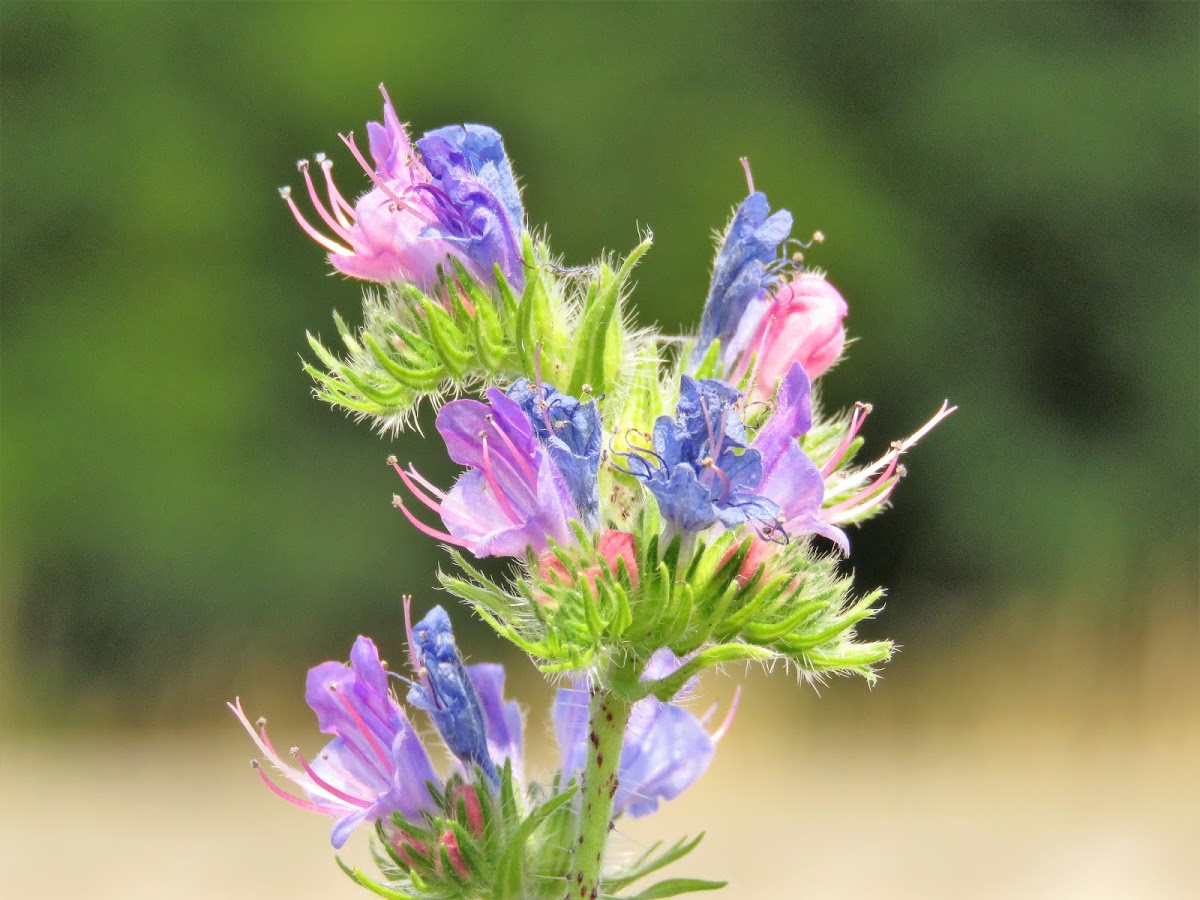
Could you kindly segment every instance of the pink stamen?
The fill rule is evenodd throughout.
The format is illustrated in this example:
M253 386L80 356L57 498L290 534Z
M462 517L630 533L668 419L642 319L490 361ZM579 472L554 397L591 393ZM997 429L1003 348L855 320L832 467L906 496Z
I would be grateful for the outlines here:
M392 772L391 762L373 734L345 695L338 689L338 685L332 684L329 689L335 695L352 718L384 766L384 772L390 776Z
M845 435L821 470L822 477L826 478L834 472L842 461L850 446L873 408L869 403L857 402L855 406Z
M942 405L932 418L915 433L901 442L900 451L904 452L910 449L944 419L957 410L958 406L949 406L949 400L944 400Z
M504 430L496 423L493 415L489 414L486 418L488 422L501 438L517 461L530 486L535 486L537 482L537 477L522 453L518 451L512 440Z
M269 741L265 741L254 729L241 707L240 698L235 698L235 702L226 704L233 712L264 756L277 768L284 777L302 787L308 787L301 772L283 762Z
M280 194L284 198L297 222L312 239L331 252L340 256L354 256L353 250L346 248L323 235L312 226L308 222L298 208L291 196L291 191L289 187L280 188Z
M884 503L890 496L900 481L898 474L883 490L875 493L865 490L837 506L821 511L818 518L830 524L838 524L852 519L859 515ZM862 500L858 505L847 505Z
M333 162L323 153L317 153L315 158L322 170L325 180L327 190L330 200L330 206L341 224L345 227L350 228L357 216L354 209L345 199L337 188L331 173Z
M302 799L283 790L270 779L256 761L252 761L252 766L256 771L265 785L278 797L301 808L328 815L337 815L341 810L333 807Z
M893 477L900 454L896 453L892 457L885 471L868 484L850 497L824 510L824 514L831 515L841 514L846 510L859 504L885 488L891 489L900 478L899 473ZM889 479L893 482L889 488L888 483Z
M749 194L755 193L755 189L749 161L747 157L741 157L739 161L743 168L745 175Z
M710 456L701 463L703 467L712 471L722 484L722 493L716 502L720 503L725 501L729 496L731 489L731 482L727 474L714 462Z
M410 512L399 495L393 495L393 505L401 511L413 526L423 533L441 542L468 549L470 545L468 541L456 537L446 532L440 531L428 525L417 518Z
M398 463L393 463L393 467L402 480L405 485L421 502L444 518L445 512L439 501L431 497L422 490L409 475L409 474L399 467ZM445 495L443 493L440 499L444 499Z
M423 477L410 462L407 474L411 477L423 487L440 500L446 498L446 493Z
M355 144L352 131L348 136L339 134L339 138L344 142L374 184L382 190L385 195L400 208L406 208L406 204L377 174L374 169L365 159Z
M521 524L523 520L516 513L505 494L502 490L495 477L490 458L490 453L486 433L481 433L481 439L483 470L487 481L493 491L494 496L504 512L514 524Z
M305 159L299 164L299 168L303 175L311 202L322 219L333 231L337 236L356 249L354 238L326 208L318 194L310 172L310 163Z
M868 477L876 471L887 465L901 454L916 446L917 442L932 430L937 424L958 409L948 405L949 401L944 401L942 405L932 418L913 434L902 441L893 443L891 450L860 474L861 477Z
M726 715L721 724L711 736L714 743L720 742L731 726L741 699L741 689L739 685L735 690L735 694L730 707Z
M297 750L292 753L300 763L303 769L316 784L331 795L351 804L365 809L371 807L371 803L340 790L319 776L312 768L301 753Z

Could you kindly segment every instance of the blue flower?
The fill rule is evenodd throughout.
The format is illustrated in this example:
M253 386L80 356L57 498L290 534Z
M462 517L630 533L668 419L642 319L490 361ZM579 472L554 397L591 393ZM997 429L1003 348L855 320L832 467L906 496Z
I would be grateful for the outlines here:
M417 680L409 690L407 699L413 705L428 713L446 745L463 764L478 766L493 784L498 784L499 777L489 751L487 721L478 694L457 650L449 617L442 607L436 606L416 625L410 627L408 639ZM501 710L500 725L505 727L508 721Z
M581 522L586 528L595 529L599 524L599 499L598 472L602 446L602 435L599 411L594 400L584 403L555 389L522 378L512 384L505 394L522 408L530 420L535 435L557 466L569 489Z
M494 264L498 264L508 280L519 289L524 283L524 264L520 255L524 216L518 189L499 133L486 125L468 124L440 128L427 133L416 143L422 159L433 180L430 192L438 201L430 205L438 219L428 231L458 248L462 257L475 263L476 274L483 280L490 281Z
M715 753L716 745L730 724L736 703L716 733L708 734L703 721L675 702L667 703L649 697L634 704L622 746L613 812L614 816L625 812L638 817L654 812L661 801L675 798L698 779L708 767ZM589 692L579 683L557 691L553 714L554 725L562 759L562 772L566 776L582 771L589 744L587 739ZM680 662L670 650L664 648L653 654L641 680L662 679L678 669ZM684 694L690 689L690 684L679 693Z
M683 376L675 420L665 415L657 418L652 437L653 448L638 448L625 456L628 473L638 478L656 498L661 514L676 532L696 532L719 522L727 528L751 521L766 535L774 534L779 518L779 505L757 491L764 476L761 451L748 446L746 432L736 408L742 394L722 381Z
M765 194L753 191L739 206L723 237L714 266L708 295L702 317L700 335L693 354L693 363L698 363L714 340L721 340L723 358L731 362L739 351L730 348L744 319L751 318L764 306L767 292L779 279L772 263L779 258L779 246L790 237L793 216L785 209L772 214Z

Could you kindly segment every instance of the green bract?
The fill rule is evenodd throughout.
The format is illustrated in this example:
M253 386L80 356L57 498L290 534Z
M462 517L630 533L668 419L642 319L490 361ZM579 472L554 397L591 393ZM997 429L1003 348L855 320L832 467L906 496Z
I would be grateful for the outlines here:
M380 432L399 432L422 399L434 399L520 378L537 378L567 393L603 395L617 384L619 374L646 352L644 335L630 329L624 319L624 303L632 268L651 245L650 235L615 268L604 262L568 273L553 263L548 248L525 233L524 250L527 268L524 290L517 294L497 266L495 289L476 282L457 259L447 258L452 267L427 294L412 284L391 283L365 292L362 326L355 332L338 313L333 316L347 354L341 359L310 333L307 338L323 369L306 363L305 369L316 382L316 396L362 419L369 419Z
M529 653L544 672L605 671L612 661L643 663L660 647L692 658L669 683L640 682L622 692L631 700L653 693L667 700L687 679L706 667L739 660L786 660L814 679L829 674L859 674L873 681L876 666L892 656L891 641L857 642L854 626L877 613L882 591L876 590L856 599L852 595L852 578L840 572L835 557L815 554L803 540L775 548L767 560L747 566L754 537L725 533L686 552L678 535L661 549L653 514L646 512L639 521L637 582L622 557L611 567L598 554L594 540L580 530L578 545L552 547L553 558L568 572L603 572L603 576L570 581L539 575L539 559L529 558L527 573L507 587L487 578L456 550L452 554L465 575L440 574L443 587L471 604L497 632Z

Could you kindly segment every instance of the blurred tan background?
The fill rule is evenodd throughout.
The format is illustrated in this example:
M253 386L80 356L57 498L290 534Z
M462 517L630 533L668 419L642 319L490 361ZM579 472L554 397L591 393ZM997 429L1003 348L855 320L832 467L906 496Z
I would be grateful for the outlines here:
M393 657L401 651L398 595L409 590L429 604L439 553L391 510L387 454L410 458L439 482L453 475L431 430L383 442L306 396L304 329L331 336L330 309L357 316L358 286L335 278L274 194L298 158L329 150L349 186L354 170L335 135L378 117L380 80L417 133L453 121L485 121L504 132L533 224L545 224L570 265L633 244L638 224L656 231L634 300L641 320L683 329L697 323L711 265L711 235L745 191L737 157L749 155L759 187L829 241L811 256L850 300L851 357L821 387L829 406L873 401L869 451L914 429L947 395L963 408L914 452L893 512L852 535L858 583L890 587L887 610L867 631L904 645L876 688L839 680L816 692L784 674L729 672L703 689L722 702L741 681L744 704L706 779L655 817L619 827L618 852L703 829L710 835L682 872L732 880L726 898L1187 898L1200 886L1200 693L1196 690L1200 297L1200 7L1192 3L496 4L6 4L0 7L0 502L0 896L20 898L365 898L333 865L326 822L270 798L246 766L251 749L222 704L236 694L272 721L279 744L319 745L301 696L304 670L370 632ZM522 658L505 657L528 715L534 758L552 764L545 690ZM459 613L459 631L472 660L498 658L506 648Z

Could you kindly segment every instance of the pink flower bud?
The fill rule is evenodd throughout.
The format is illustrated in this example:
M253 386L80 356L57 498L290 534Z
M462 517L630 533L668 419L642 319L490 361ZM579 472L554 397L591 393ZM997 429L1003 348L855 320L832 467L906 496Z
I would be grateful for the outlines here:
M451 830L447 830L441 835L440 845L454 870L462 879L469 879L470 871L458 845L455 833ZM445 874L440 853L436 860L436 869L439 874L444 876Z
M607 529L600 536L597 547L597 554L604 565L590 566L578 571L570 571L553 552L546 551L539 558L539 574L542 580L565 586L575 583L579 578L586 580L590 587L595 591L597 579L605 575L616 576L618 572L618 560L623 560L634 588L638 585L639 572L634 534L627 532ZM543 593L539 598L542 603L550 603L550 596Z
M428 847L421 841L411 836L402 829L398 829L389 835L389 842L398 857L410 868L417 868L418 862L409 854L410 849L420 856L428 855Z
M844 318L848 311L847 304L839 292L822 276L806 271L780 286L762 316L734 374L735 382L744 377L750 366L751 355L757 354L757 373L750 392L753 400L764 401L772 397L779 382L794 362L799 362L811 380L817 378L839 359L845 342Z
M472 832L478 836L482 836L484 824L480 800L475 787L468 785L459 785L452 791L452 808L456 809L458 801L462 800L468 825Z

